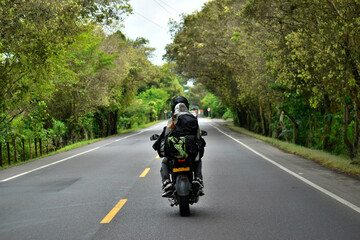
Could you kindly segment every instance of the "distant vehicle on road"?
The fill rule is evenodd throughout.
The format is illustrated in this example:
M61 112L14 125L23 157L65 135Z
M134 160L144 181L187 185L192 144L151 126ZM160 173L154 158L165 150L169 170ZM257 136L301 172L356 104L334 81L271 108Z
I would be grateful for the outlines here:
M196 107L192 107L190 111L195 117L198 117L199 112L197 108Z

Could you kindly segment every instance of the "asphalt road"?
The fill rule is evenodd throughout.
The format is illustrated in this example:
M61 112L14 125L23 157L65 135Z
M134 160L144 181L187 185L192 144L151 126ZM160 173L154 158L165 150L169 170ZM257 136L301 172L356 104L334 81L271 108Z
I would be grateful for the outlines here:
M321 240L360 240L360 186L359 181L330 171L308 160L286 153L260 141L222 127L216 122L199 118L201 128L208 131L207 144L203 161L203 171L206 195L191 207L191 215L187 217L180 217L177 207L171 207L166 199L161 198L160 161L152 147L148 137L154 133L160 133L164 123L143 130L122 135L53 156L8 169L0 171L0 240L43 239L173 239L241 239L278 240L282 239Z

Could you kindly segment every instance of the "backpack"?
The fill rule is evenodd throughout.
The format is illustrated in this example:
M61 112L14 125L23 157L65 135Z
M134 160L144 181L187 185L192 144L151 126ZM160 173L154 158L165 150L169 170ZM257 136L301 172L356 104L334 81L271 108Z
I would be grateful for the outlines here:
M195 160L195 159L199 152L204 152L201 148L203 149L203 145L201 140L197 138L198 131L199 127L198 122L196 117L191 114L184 114L179 116L177 122L173 131L168 134L165 138L165 150L166 156L173 158L180 159L184 159L189 158Z
M199 149L196 140L196 136L194 135L188 135L179 137L175 136L168 136L165 143L166 155L172 158L180 159L184 159L188 158L195 159L199 151Z
M155 142L152 147L153 147L154 150L158 152L160 158L165 157L165 139L164 141L165 137L166 127L164 127L162 132L158 139Z

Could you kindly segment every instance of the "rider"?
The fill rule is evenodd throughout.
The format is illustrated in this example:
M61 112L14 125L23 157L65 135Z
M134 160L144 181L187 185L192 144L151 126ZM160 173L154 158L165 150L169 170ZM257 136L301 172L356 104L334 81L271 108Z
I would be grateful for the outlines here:
M168 127L164 128L163 132L160 137L164 139L170 132L174 130L174 127L177 121L177 117L184 114L191 114L188 109L189 109L189 104L187 98L180 96L176 96L178 97L173 98L171 103L172 117L168 123ZM162 162L160 171L163 185L162 188L163 192L162 197L171 197L174 187L170 180L169 159L165 156ZM198 184L200 191L200 196L204 195L203 188L202 164L201 158L198 154L194 161L194 171L195 179L193 182L194 184ZM193 134L199 139L203 140L203 144L205 147L205 142L200 136L200 130L197 125L196 133Z

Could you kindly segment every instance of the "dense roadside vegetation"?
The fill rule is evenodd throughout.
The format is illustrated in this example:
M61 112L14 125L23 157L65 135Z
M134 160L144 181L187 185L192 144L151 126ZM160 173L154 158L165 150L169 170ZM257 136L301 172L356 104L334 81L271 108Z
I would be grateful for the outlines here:
M346 155L351 159L349 163L357 163L360 135L360 98L359 94L360 78L360 2L356 0L329 0L325 1L311 0L214 0L207 3L201 11L184 17L180 23L172 22L173 43L167 46L167 60L176 63L177 72L186 78L195 79L216 96L233 111L235 124L260 134L315 149L323 150L338 155Z
M169 98L184 93L181 79L171 72L169 66L155 67L148 59L154 49L147 46L148 40L141 38L134 40L128 39L119 31L115 31L122 18L132 11L128 0L86 1L72 1L68 0L58 1L47 0L39 1L32 0L22 1L5 0L0 2L0 150L0 167L11 165L17 162L27 160L79 141L109 136L125 129L129 129L164 117L163 111L167 109Z
M169 102L172 97L185 94L196 109L202 109L206 117L233 118L236 125L265 136L338 155L348 155L348 164L357 164L360 136L360 15L360 4L358 0L329 0L325 1L293 0L211 0L200 11L183 17L181 23L171 22L173 43L167 46L166 58L170 62L162 66L155 66L149 60L153 51L145 38L130 39L117 29L123 18L132 13L129 0L108 0L16 1L5 0L0 3L0 168L36 157L79 141L106 137L122 131L165 118L169 113ZM185 84L189 80L194 82L194 87L190 88Z
M133 12L129 0L107 0L103 1L91 0L64 0L60 1L46 0L5 0L0 2L0 168L6 167L45 155L81 141L88 142L94 139L102 138L142 126L167 117L170 110L170 99L175 96L185 94L185 90L189 90L182 78L173 73L173 64L166 64L162 66L155 66L149 60L154 49L148 46L148 40L140 37L134 40L128 38L118 29L124 17ZM210 94L203 88L192 95L202 95L196 105L197 109L202 106L201 100ZM213 107L222 108L219 104Z

